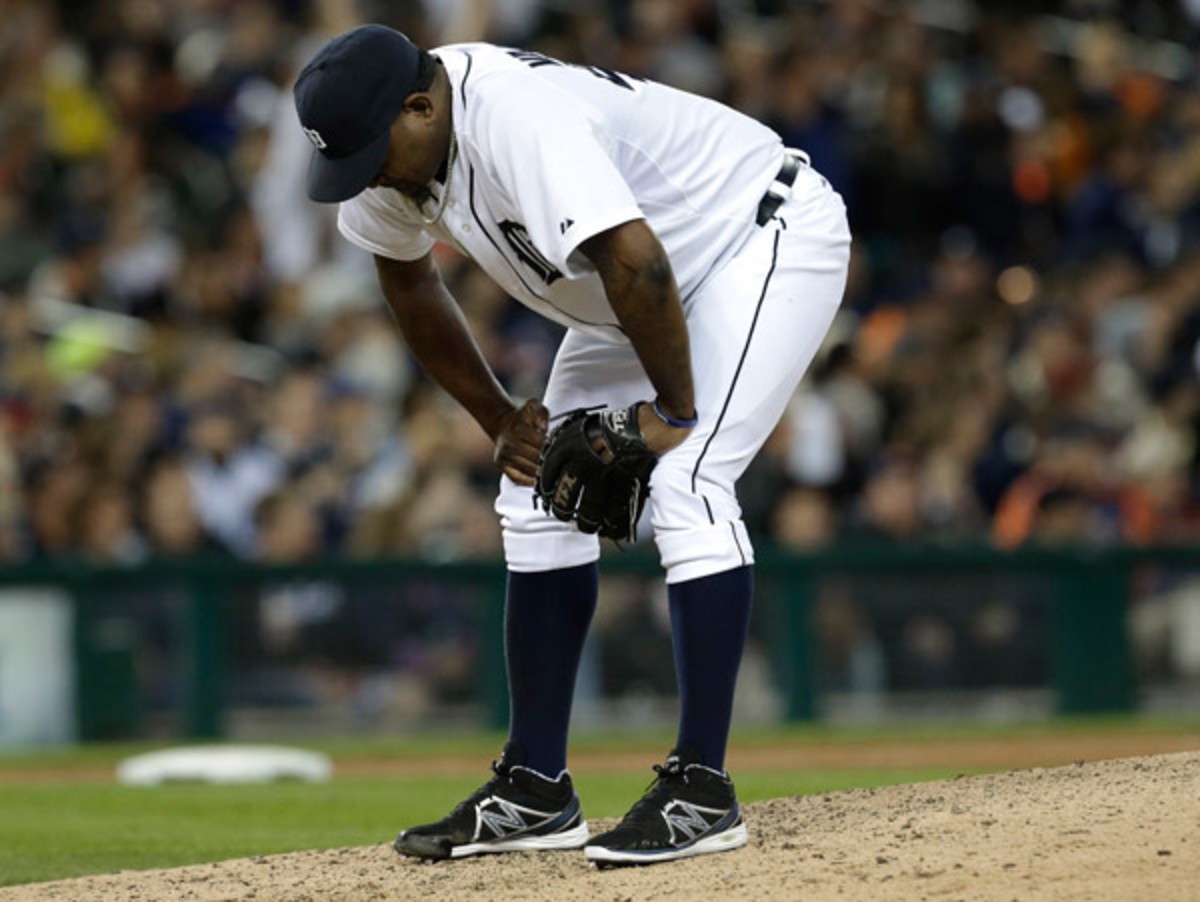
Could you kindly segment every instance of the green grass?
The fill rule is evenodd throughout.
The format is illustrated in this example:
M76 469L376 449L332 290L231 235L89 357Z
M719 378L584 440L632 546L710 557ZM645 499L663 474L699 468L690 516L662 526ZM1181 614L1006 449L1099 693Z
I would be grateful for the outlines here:
M109 774L123 757L165 745L161 742L103 744L0 756L0 886L127 869L158 868L294 850L362 845L389 841L400 827L439 818L486 777L486 763L498 753L504 737L496 732L453 735L304 740L292 744L328 753L338 762L377 760L419 761L454 755L479 758L479 773L456 776L337 776L326 784L284 783L242 786L171 785L149 788L119 786ZM933 746L948 739L995 739L1041 736L1129 734L1200 734L1200 721L1135 718L1089 718L1019 726L919 725L867 730L808 726L738 731L737 746L816 747L826 743L870 746L898 742L926 742ZM653 777L648 764L661 758L674 737L666 731L581 735L573 739L573 750L646 750L646 765L629 771L579 770L574 776L588 818L620 816ZM961 770L939 769L739 770L734 774L742 801L952 777Z
M834 727L805 724L736 729L735 742L740 747L792 745L803 748L832 743L872 746L904 741L927 742L961 739L999 739L1044 736L1200 733L1200 717L1179 717L1106 715L1070 717L1040 722L983 724L935 721L885 725L877 727ZM479 756L484 764L498 753L504 741L503 732L470 732L463 733L288 739L287 744L323 752L339 760L388 759L414 761L450 755ZM40 749L34 752L13 752L0 749L0 775L30 768L43 773L56 769L73 770L82 767L108 767L131 755L181 744L177 741L97 742L81 746ZM675 734L666 730L611 730L600 733L572 733L572 750L619 751L644 750L657 757L669 750Z
M321 785L288 783L257 786L226 786L174 785L150 788L123 787L115 784L41 785L2 788L4 815L0 830L0 883L19 883L130 868L166 867L246 855L338 844L364 844L379 838L371 830L385 819L389 803L394 806L402 791L381 781L339 781Z
M111 783L50 784L0 787L3 815L0 819L0 886L124 869L158 868L294 850L362 845L389 841L400 827L439 818L482 780L458 777L417 778L337 778L326 784L283 783L243 786L168 785L159 787L126 787ZM748 772L738 777L739 794L743 801L937 778L953 774L938 770L808 773L800 777L792 771ZM589 818L620 816L648 782L645 772L580 775L576 783Z

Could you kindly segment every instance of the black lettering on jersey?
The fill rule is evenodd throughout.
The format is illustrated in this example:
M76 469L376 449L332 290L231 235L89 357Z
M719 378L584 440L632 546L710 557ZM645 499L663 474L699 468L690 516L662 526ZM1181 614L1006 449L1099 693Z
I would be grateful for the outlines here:
M634 90L632 85L625 79L628 77L618 73L611 69L605 67L594 65L586 65L581 67L600 78L604 79L617 86L630 91Z
M520 50L508 50L509 55L533 68L550 65L559 66L565 65L561 61L534 51Z
M582 69L617 86L630 91L635 90L628 80L645 81L642 78L620 74L613 70L605 67L593 65L567 64L548 56L533 51L519 50L508 50L509 55L533 68L545 66L562 66L569 65L573 68Z
M533 243L523 225L506 219L497 225L518 258L537 273L548 286L563 275L545 257Z

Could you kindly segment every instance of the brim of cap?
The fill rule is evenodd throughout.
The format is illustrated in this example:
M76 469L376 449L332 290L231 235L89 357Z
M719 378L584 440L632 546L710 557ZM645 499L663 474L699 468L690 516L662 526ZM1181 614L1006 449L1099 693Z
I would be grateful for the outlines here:
M348 200L367 188L378 174L387 156L390 142L390 129L385 129L382 133L360 150L341 158L329 158L318 150L312 152L307 174L307 193L312 200L324 203L334 203Z

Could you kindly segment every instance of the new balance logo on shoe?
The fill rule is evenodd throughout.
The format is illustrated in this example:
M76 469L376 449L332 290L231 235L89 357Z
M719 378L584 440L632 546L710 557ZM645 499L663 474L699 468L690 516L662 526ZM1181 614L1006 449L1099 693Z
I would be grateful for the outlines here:
M677 799L670 802L661 813L671 832L670 841L672 845L679 845L691 841L708 830L710 826L728 812L720 809L699 808ZM712 816L711 821L702 816L700 810Z
M502 798L494 796L480 803L476 808L477 818L476 838L482 837L485 826L495 838L517 834L536 827L552 819L561 812L556 811L550 812L539 811L529 808L523 808ZM522 814L536 818L532 824L527 823Z

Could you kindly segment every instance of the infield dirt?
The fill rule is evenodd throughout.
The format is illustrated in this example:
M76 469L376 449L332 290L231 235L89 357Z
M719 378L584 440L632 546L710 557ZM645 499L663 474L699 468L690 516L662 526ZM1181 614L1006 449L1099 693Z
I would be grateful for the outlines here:
M1127 899L1192 900L1200 898L1200 752L1193 751L958 778L946 781L771 800L745 806L751 839L745 850L642 868L590 870L580 853L526 853L433 864L400 859L385 845L258 857L162 871L125 872L0 890L0 900L270 900L551 900L639 900L960 899ZM593 830L605 829L609 821L593 821Z

